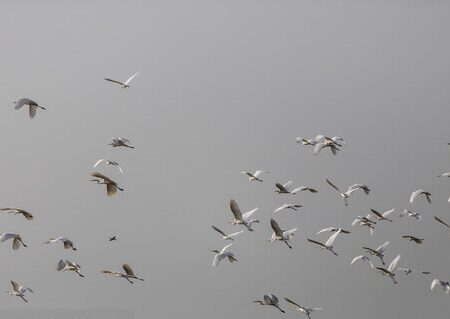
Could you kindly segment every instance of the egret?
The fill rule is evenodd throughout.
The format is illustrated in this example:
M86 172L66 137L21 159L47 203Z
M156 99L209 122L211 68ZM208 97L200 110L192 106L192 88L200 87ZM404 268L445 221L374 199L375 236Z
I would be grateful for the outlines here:
M27 220L31 220L34 218L32 214L29 212L25 210L16 208L0 208L0 211L4 211L11 214L15 214L23 215Z
M10 239L13 239L12 248L15 250L19 249L21 244L25 247L27 247L27 246L23 241L20 235L16 233L13 233L8 232L0 234L0 242L4 242Z
M342 192L338 187L333 184L330 180L326 179L327 183L336 190L337 190L343 199L344 201L345 206L348 206L348 199L350 195L354 192L359 189L362 189L365 193L367 195L369 194L370 190L366 185L360 184L355 184L350 186L346 192Z
M92 172L90 176L97 178L90 181L95 181L99 184L104 184L106 185L107 195L112 197L115 193L116 195L117 190L123 191L123 189L118 186L118 184L106 176L100 173L96 172Z
M308 319L311 319L311 316L312 312L316 311L323 310L323 308L312 307L308 307L300 305L296 303L288 298L285 297L284 299L289 303L295 306L297 310L305 314L306 315Z
M272 306L276 308L283 313L285 313L285 311L279 307L279 301L278 297L272 294L268 294L270 295L265 295L263 296L263 300L256 300L252 302L258 303L261 305L265 305Z
M104 78L104 80L119 84L120 85L121 85L122 90L127 88L131 86L129 85L133 78L139 74L139 72L138 72L136 73L130 77L124 82L122 82L107 78Z
M257 181L262 182L264 181L257 176L259 176L263 173L268 173L270 172L259 170L258 170L254 173L253 173L246 171L242 171L241 174L247 175L249 181Z
M122 267L124 269L125 273L118 272L106 270L102 270L101 272L107 274L114 276L114 277L123 278L125 279L132 284L133 284L133 281L130 279L136 279L142 281L144 281L145 280L136 276L135 275L131 267L127 264L123 264Z
M352 232L343 229L331 226L332 227L325 228L320 230L316 233L317 235L324 232L335 232L339 230L340 229L341 229L341 233L345 234L349 234Z
M412 204L416 198L420 195L424 195L426 198L429 204L431 204L432 200L431 197L431 193L422 189L415 190L417 191L412 192L409 203Z
M413 218L417 220L422 220L422 217L420 213L416 212L406 209L404 209L399 215L399 217L403 217L407 216Z
M78 264L74 262L72 262L66 259L60 259L57 265L57 271L64 271L68 270L69 271L73 271L77 273L80 277L84 277L85 276L80 273L81 266Z
M24 297L25 293L28 291L32 293L33 293L33 290L28 287L23 286L19 286L17 282L13 281L10 281L12 285L12 290L8 291L8 294L12 296L16 296L19 297L26 302L28 302Z
M273 211L273 213L276 213L286 209L290 209L296 211L300 208L302 207L302 205L286 203L284 204Z
M26 105L29 107L29 114L30 118L34 118L36 114L37 108L39 108L43 110L45 110L47 109L41 106L37 104L39 103L27 98L20 98L17 102L13 102L17 105L15 105L15 109L17 110Z
M217 267L220 262L225 258L228 258L229 262L231 263L237 260L232 252L226 250L233 245L232 244L226 245L228 246L223 247L221 251L217 250L212 250L210 251L215 253L215 254L212 265L213 268Z
M307 238L307 242L308 241L314 244L320 248L331 252L335 255L337 256L338 255L334 250L332 245L338 235L340 234L341 230L342 229L338 229L335 233L330 236L328 240L324 243L323 243Z
M296 227L292 229L288 230L286 230L282 229L274 219L271 219L270 221L273 232L271 237L269 240L270 242L281 241L285 243L291 250L292 248L293 247L289 244L289 240L294 236L294 232L299 228Z
M52 237L54 238L50 238L45 244L54 243L62 243L65 249L71 249L75 251L78 249L76 248L75 248L72 241L64 237Z
M237 224L243 225L250 231L254 231L251 227L253 223L259 223L259 220L254 219L250 219L250 216L259 208L256 208L247 212L243 214L242 214L240 209L238 205L235 200L231 199L230 202L230 208L234 216L234 220L233 220L229 222L233 225L239 225Z
M111 143L108 145L112 145L114 147L123 147L130 148L134 149L136 147L128 145L131 142L126 138L120 137L118 138L113 138Z
M369 257L363 255L359 255L359 256L354 257L351 262L350 265L353 265L355 262L360 261L367 261L372 269L376 269L375 268Z
M231 238L245 231L243 230L241 230L241 231L228 234L225 233L215 226L213 225L210 226L216 231L222 235L222 239L225 240L229 240L233 241L235 239Z
M371 255L373 256L377 256L381 261L383 265L385 265L384 258L383 260L384 254L384 253L390 243L391 242L387 241L385 242L375 249L374 249L367 247L362 247L363 249Z
M413 241L417 244L422 244L423 240L424 240L423 238L419 238L411 235L406 235L401 237L410 241Z
M370 214L365 217L361 216L357 216L351 225L353 226L357 225L361 226L368 227L371 236L372 235L373 235L376 222L370 219Z
M393 212L395 211L395 209L391 209L382 213L380 213L377 211L373 209L370 209L373 214L376 215L377 219L380 221L385 220L391 222L392 222L392 220L386 217L389 215Z
M122 169L117 162L105 159L99 159L93 166L94 168L98 165L103 162L107 165L109 165L116 166L118 169L122 174L124 173Z
M396 257L389 265L387 269L386 269L382 267L376 267L376 269L378 269L382 275L386 275L390 277L396 285L398 283L395 279L395 272L397 264L401 256L400 254L396 256Z
M296 188L291 191L290 189L289 191L290 186L293 182L291 181L289 181L284 184L276 183L275 185L278 189L274 191L280 194L295 194L300 191L308 191L312 193L317 193L318 191L312 188L304 186L301 186Z

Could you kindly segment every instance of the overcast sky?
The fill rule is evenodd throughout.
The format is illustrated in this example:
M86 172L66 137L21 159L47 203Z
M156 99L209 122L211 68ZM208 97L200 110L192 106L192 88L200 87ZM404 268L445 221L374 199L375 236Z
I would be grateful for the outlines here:
M81 309L129 309L136 318L297 318L301 315L283 301L287 315L251 302L270 292L303 304L325 308L314 318L446 318L450 310L449 295L428 289L433 278L449 280L450 231L433 220L434 214L450 222L449 205L450 183L436 175L450 170L449 126L450 106L450 4L446 1L320 1L262 1L104 1L2 1L0 5L1 72L0 81L0 128L2 135L0 178L1 207L24 207L36 216L30 223L20 216L0 215L0 232L18 232L30 247L12 251L10 242L1 244L0 292L10 289L9 279L32 287L36 293L28 295L29 304L6 294L0 295L2 308ZM228 201L233 197L244 211L258 207L253 233L240 234L231 248L239 262L211 269L212 249L220 249L227 244L209 227L213 224L227 232L241 229L225 223L232 219ZM388 239L391 243L385 255L388 262L401 253L400 266L432 271L432 276L397 274L398 286L362 264L348 266L353 257L362 253L361 246L376 247ZM271 234L269 223L274 208L291 201L305 206L298 212L283 212L275 217L282 227L298 227L291 251L282 243L266 243ZM112 166L98 168L126 189L109 199L104 188L88 181L92 166L99 157L118 161L126 172L123 176ZM313 137L318 133L342 136L348 143L336 157L325 150L314 157L311 148L296 146L295 137ZM392 223L380 222L373 235L350 224L355 216L368 214L370 207L382 211L396 207ZM339 257L320 250L308 243L306 237L324 241L328 237L314 234L326 226L342 226L353 232L338 237L334 245ZM373 192L352 194L348 208L324 179L328 178L343 187L364 182ZM273 192L275 183L290 181L318 189L318 194L279 195ZM119 270L126 261L145 282L130 283L101 274L102 269ZM23 96L33 99L47 108L30 121L26 109L14 110L12 102ZM81 263L85 279L71 272L59 273L54 268L61 257ZM79 251L66 251L60 245L43 245L49 237L65 236L74 241ZM421 199L409 206L410 193L420 187L433 193L432 206ZM249 183L240 170L270 170L263 183ZM108 143L119 135L130 139L136 149L111 148ZM137 71L141 72L126 91L102 78L124 80ZM397 218L403 207L423 213L423 222ZM409 233L426 239L419 247L400 237ZM107 242L111 235L117 235L118 242Z

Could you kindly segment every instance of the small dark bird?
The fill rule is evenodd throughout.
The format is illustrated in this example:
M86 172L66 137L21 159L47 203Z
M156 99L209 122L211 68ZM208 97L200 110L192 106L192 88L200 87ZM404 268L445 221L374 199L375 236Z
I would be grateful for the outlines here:
M413 241L418 244L422 244L424 239L418 238L414 236L408 235L403 236L401 237L410 240L408 241Z
M112 241L117 241L117 237L115 236L111 237L109 237L109 241L111 242Z
M448 227L449 229L450 227L446 222L445 222L436 216L434 216L434 219L440 223Z

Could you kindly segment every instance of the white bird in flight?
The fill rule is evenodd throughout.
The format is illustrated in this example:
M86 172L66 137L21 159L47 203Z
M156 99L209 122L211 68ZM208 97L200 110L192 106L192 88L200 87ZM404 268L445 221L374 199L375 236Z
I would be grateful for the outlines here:
M317 235L324 232L335 232L339 230L340 229L341 231L341 233L348 234L352 233L351 232L337 227L330 226L332 227L328 227L320 230L316 233Z
M367 195L369 194L370 190L366 185L360 184L355 184L350 186L346 192L342 192L338 187L333 184L330 180L326 179L327 183L340 193L340 194L344 201L346 207L347 205L348 207L348 199L350 195L354 192L359 189L362 189L365 193Z
M23 215L27 220L31 220L34 218L32 214L29 212L25 210L16 208L0 208L0 211L4 211L11 214L18 215L16 214Z
M225 240L229 240L233 241L235 239L231 238L233 237L240 234L244 232L244 230L241 230L241 231L228 234L225 233L221 230L215 226L213 225L210 226L216 231L222 235L222 239Z
M47 109L41 106L37 104L39 103L27 98L20 98L17 102L13 102L15 103L15 109L17 110L26 105L29 107L29 114L30 118L34 118L36 114L37 109L39 108L43 110L45 110Z
M394 209L391 209L382 213L380 213L374 209L370 209L371 211L376 217L379 221L385 220L391 222L392 222L392 220L386 217L388 216L393 212L395 211L395 207Z
M130 148L134 149L136 147L128 145L130 143L129 139L121 137L118 138L113 138L111 143L108 145L112 145L114 147L123 147Z
M254 173L253 173L246 171L242 171L241 174L247 175L249 181L256 181L263 182L263 180L258 177L263 173L264 173L268 174L269 172L261 170L258 170Z
M131 267L127 264L123 264L122 267L124 269L125 273L118 272L106 270L103 270L100 272L111 275L115 277L122 278L126 279L129 283L133 284L134 282L130 279L136 279L142 281L144 281L144 279L137 277L134 273Z
M296 211L300 208L302 207L302 205L286 203L284 204L273 211L273 213L276 213L286 209L290 209Z
M268 294L270 295L265 295L263 296L263 300L256 300L252 302L258 303L261 305L265 305L272 306L276 308L283 313L285 313L285 311L279 307L279 301L278 297L272 294Z
M355 262L360 261L367 261L372 269L376 269L375 268L369 257L363 255L359 255L359 256L354 257L351 262L350 265L353 265Z
M376 222L370 219L371 215L369 214L365 217L361 216L357 216L353 221L351 225L354 226L356 225L368 227L370 235L373 235L374 231L374 229Z
M382 267L376 267L376 269L378 269L382 275L386 275L390 277L395 284L399 283L395 280L395 272L397 264L401 256L399 253L389 265L387 269L386 269Z
M62 243L65 249L71 249L75 251L78 249L76 247L75 249L73 242L70 240L64 237L52 237L54 238L49 238L49 240L45 242L45 244L54 243Z
M218 266L218 265L223 259L228 258L229 262L231 263L237 260L232 252L226 250L233 245L231 244L230 244L224 247L223 247L221 251L217 250L212 250L210 251L215 253L212 264L213 269L214 268Z
M309 191L312 193L317 193L318 191L312 188L304 186L303 185L294 189L291 192L290 187L293 182L290 180L284 184L276 183L275 185L277 188L278 189L274 191L280 194L295 194L300 191Z
M106 176L98 172L92 172L91 175L92 176L96 178L89 181L94 181L98 183L99 184L105 184L106 186L107 194L108 196L112 196L117 193L117 190L123 191L123 189L119 187L117 183Z
M19 249L21 244L25 247L27 247L27 246L23 241L20 235L16 233L13 233L8 232L0 234L0 242L4 242L10 239L13 239L12 248L15 250Z
M108 78L104 78L104 80L119 84L119 86L120 84L122 89L126 89L126 88L130 87L130 83L133 79L135 77L140 73L138 72L136 73L130 77L124 82L122 82Z
M307 242L308 241L314 244L320 248L331 252L335 255L337 256L338 254L333 250L334 246L332 245L336 238L341 232L341 229L338 229L335 233L330 236L328 240L324 243L323 243L307 238Z
M292 229L288 230L282 229L274 219L271 219L270 221L273 232L271 238L268 240L271 242L280 241L285 242L286 245L291 249L292 249L292 247L289 243L289 242L292 238L294 236L294 232L299 228L296 227Z
M250 219L250 216L259 208L255 208L243 214L242 214L240 209L238 205L235 200L231 199L230 202L230 208L234 216L233 220L229 222L233 225L243 225L250 231L254 231L251 227L253 223L259 223L259 220L254 219Z
M383 265L385 265L384 258L383 260L384 254L384 253L391 242L387 241L385 242L375 249L374 249L367 247L362 247L363 249L371 255L376 256L380 259Z
M445 293L448 294L450 293L450 281L442 281L438 279L434 279L431 284L430 290L432 290L436 287L435 286L439 284L442 288Z
M117 162L105 159L99 159L93 166L94 168L99 165L99 164L104 162L107 166L108 165L116 166L121 173L124 174L123 170Z
M332 138L321 135L317 135L315 139L316 142L314 151L314 155L316 155L324 148L329 147L333 154L333 155L337 155L337 151L340 151L339 147L340 147L345 144L344 140L340 137L336 136L332 137Z
M10 281L12 285L12 290L8 291L8 294L12 296L16 296L19 297L26 302L28 302L24 297L26 292L28 291L32 293L33 293L33 290L28 287L23 286L19 286L17 282L13 281Z
M81 266L78 264L74 262L72 262L66 259L60 259L57 265L57 271L64 271L68 270L69 271L73 271L77 273L80 277L84 277L85 276L80 273Z
M431 204L432 200L431 197L431 193L422 189L415 190L417 191L412 192L409 203L412 204L416 198L420 195L424 195L426 198L429 204Z
M399 215L399 217L403 217L407 216L413 218L415 218L417 220L422 220L422 217L420 213L416 212L406 209L404 209Z
M323 310L323 308L312 307L308 307L300 305L296 303L288 298L285 297L284 299L289 303L295 306L297 310L305 314L306 315L308 319L311 319L311 316L312 312L316 311Z

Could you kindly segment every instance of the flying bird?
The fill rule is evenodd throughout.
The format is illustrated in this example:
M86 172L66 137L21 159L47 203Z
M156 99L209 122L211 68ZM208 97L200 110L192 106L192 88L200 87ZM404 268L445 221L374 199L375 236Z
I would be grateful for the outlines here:
M369 230L370 235L373 235L376 222L370 219L371 215L369 214L365 217L361 216L357 216L351 225L353 226L357 225L365 227L367 227Z
M127 89L126 88L130 87L130 83L133 79L133 78L139 74L139 72L136 73L130 77L124 82L122 82L107 78L104 78L104 80L108 81L121 85L122 90L123 89Z
M12 285L12 290L8 291L8 294L12 296L16 296L21 298L23 300L28 303L28 302L24 297L26 292L28 291L32 293L33 293L33 290L28 287L23 286L19 286L17 282L13 281L10 281Z
M117 241L117 237L115 236L110 237L108 238L110 242L113 241Z
M136 279L142 281L144 281L145 280L136 276L131 268L128 264L123 264L122 267L124 269L125 273L118 272L106 270L103 270L100 272L111 275L115 277L122 278L126 279L129 283L133 284L133 281L130 279Z
M393 212L395 211L395 209L391 209L382 213L380 213L374 209L370 209L372 213L376 216L379 221L385 220L391 222L392 222L392 220L386 217L389 215Z
M224 247L223 247L221 251L217 250L212 250L210 251L215 253L213 260L212 267L214 268L218 266L218 265L223 259L228 258L229 262L232 263L237 260L232 252L226 250L233 245L231 244L230 244Z
M339 230L340 229L341 231L341 233L345 234L349 234L352 232L339 228L335 227L331 227L333 226L326 228L320 230L316 233L317 235L324 232L335 232Z
M57 271L64 271L68 270L69 271L73 271L77 273L80 277L84 277L84 275L80 273L81 266L78 264L74 262L72 262L66 259L60 259L57 265Z
M323 310L323 308L312 307L308 307L300 305L296 303L288 298L285 297L284 299L289 303L295 306L297 310L305 314L306 315L308 319L311 319L311 316L312 312L316 311Z
M92 176L96 178L89 181L95 181L99 184L104 184L106 185L107 195L112 197L115 193L116 195L117 190L123 191L123 189L119 187L117 183L106 176L98 172L92 172L91 175Z
M423 238L419 238L411 235L406 235L401 237L410 241L414 241L417 244L422 244L424 239Z
M337 155L337 151L341 150L337 147L340 147L345 144L344 140L340 137L336 136L331 138L322 135L318 135L315 139L316 142L314 151L314 155L316 155L324 148L329 147L333 155Z
M273 211L273 213L276 213L286 209L290 209L296 211L300 208L302 207L302 205L286 203L284 204Z
M449 224L448 224L441 219L436 216L434 216L434 218L435 220L449 228L450 228Z
M385 265L384 258L383 260L384 254L384 253L390 243L388 240L381 245L375 249L374 249L367 247L362 247L363 249L371 255L373 256L377 256L381 261L383 265Z
M15 250L19 249L21 244L25 247L27 247L27 246L23 241L20 235L16 233L13 233L8 232L0 234L0 242L4 242L10 239L13 239L12 247L14 251Z
M263 173L268 173L270 172L259 170L258 170L254 173L249 172L245 171L242 171L241 174L247 175L249 181L256 181L263 182L263 180L258 177Z
M415 273L427 274L431 274L431 272L427 271L421 271L410 268L397 268L398 271L403 271L406 275L410 275L409 274L414 272Z
M124 173L122 168L121 168L117 162L105 159L99 159L93 166L94 168L99 165L99 164L104 162L107 166L108 165L116 166L118 169L122 174Z
M382 275L386 275L390 277L393 281L395 285L396 284L398 283L395 279L395 272L397 264L401 256L400 254L396 256L396 257L389 265L387 269L386 269L382 267L376 267L376 269L378 269Z
M250 219L250 216L259 208L256 208L247 212L243 214L242 214L240 209L238 205L235 200L231 199L230 202L230 208L234 216L233 220L229 222L233 225L243 225L250 231L254 231L251 227L253 223L259 223L259 220L254 219Z
M338 229L335 233L330 236L328 240L324 243L323 243L307 238L307 242L308 241L314 244L318 247L322 249L327 250L331 252L335 255L337 256L338 255L334 250L332 245L338 235L340 234L341 230L342 229Z
M274 219L271 219L270 221L273 232L271 237L269 240L270 242L281 241L285 243L291 250L293 248L292 247L289 243L290 239L294 236L294 232L299 228L296 227L292 229L288 230L282 229Z
M0 208L0 211L4 211L11 214L18 215L16 214L23 215L27 220L31 220L34 218L32 214L29 212L25 210L16 208Z
M422 217L420 213L416 212L406 209L404 209L399 215L399 217L403 217L407 216L413 218L417 220L422 220Z
M348 206L348 199L352 193L359 189L362 189L365 193L367 195L369 194L370 190L366 185L360 184L355 184L350 186L346 192L342 192L338 187L333 184L330 180L326 179L327 183L336 190L337 190L343 199L344 201L345 206Z
M283 313L285 313L285 311L279 307L279 301L278 297L272 294L268 294L270 295L265 295L263 296L263 300L256 300L252 302L258 303L261 305L265 305L272 306L276 308Z
M431 204L432 203L431 194L430 192L425 191L421 189L415 190L417 191L412 192L409 203L412 204L416 198L420 195L424 195L426 198L429 204Z
M113 138L111 143L108 145L112 145L114 147L123 147L130 148L134 149L136 147L129 145L130 141L126 138L120 137L118 138Z
M216 231L222 235L222 239L225 240L235 240L231 237L233 237L245 231L243 230L241 230L241 231L228 234L225 233L215 226L213 225L210 226Z
M359 256L354 257L351 262L350 265L353 265L355 262L360 261L364 261L368 262L371 268L374 269L375 269L375 268L369 257L363 255L359 255Z
M442 288L445 293L448 294L450 293L450 281L442 281L438 279L434 279L431 284L430 290L432 290L436 287L435 286L439 284Z
M65 249L71 249L75 251L78 249L76 247L75 249L73 242L70 240L64 237L58 237L54 238L55 237L51 238L44 244L55 243L62 243Z
M277 183L274 185L278 188L274 191L280 194L295 194L299 192L300 191L308 191L312 193L317 193L318 191L314 189L309 187L303 186L298 187L292 190L290 190L290 186L293 182L291 181L289 181L284 184Z
M15 103L15 109L17 110L26 105L29 107L29 114L30 118L34 118L36 114L37 109L39 108L43 110L45 110L47 109L41 106L37 104L39 103L27 98L20 98L17 102L13 102Z

